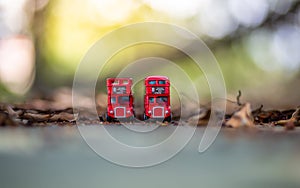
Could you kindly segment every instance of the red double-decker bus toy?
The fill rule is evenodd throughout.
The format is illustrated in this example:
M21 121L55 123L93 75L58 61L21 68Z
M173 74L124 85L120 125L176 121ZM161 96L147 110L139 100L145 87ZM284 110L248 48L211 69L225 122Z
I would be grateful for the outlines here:
M131 89L132 85L132 78L109 78L106 80L108 99L107 111L105 115L106 116L106 120L110 122L116 120L132 120L134 116L134 110L133 97Z
M170 122L172 117L171 115L170 96L170 82L167 76L150 76L146 78L145 79L145 83L144 110L144 120L151 118Z

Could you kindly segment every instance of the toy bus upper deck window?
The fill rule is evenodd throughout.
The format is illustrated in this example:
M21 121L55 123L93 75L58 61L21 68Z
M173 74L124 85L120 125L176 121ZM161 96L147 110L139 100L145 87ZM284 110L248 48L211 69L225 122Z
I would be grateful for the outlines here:
M123 84L125 84L125 85L129 83L128 80L123 80Z
M112 83L112 85L118 85L119 84L119 80L114 80Z
M116 104L116 97L111 97L111 104Z
M164 80L160 80L159 79L158 84L166 84L166 81Z
M156 81L155 80L152 80L148 81L148 84L153 85L157 84L156 83Z

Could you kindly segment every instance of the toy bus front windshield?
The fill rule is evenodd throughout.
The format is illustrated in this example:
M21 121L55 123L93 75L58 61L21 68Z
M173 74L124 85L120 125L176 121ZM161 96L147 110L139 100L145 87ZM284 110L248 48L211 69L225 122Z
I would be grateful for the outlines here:
M168 97L160 96L156 98L156 102L159 103L167 103L168 101Z
M149 97L149 103L154 103L156 100L156 103L160 104L165 103L167 104L168 102L168 97L160 96L158 97Z
M128 104L130 100L129 96L119 96L118 99L119 103L122 104Z

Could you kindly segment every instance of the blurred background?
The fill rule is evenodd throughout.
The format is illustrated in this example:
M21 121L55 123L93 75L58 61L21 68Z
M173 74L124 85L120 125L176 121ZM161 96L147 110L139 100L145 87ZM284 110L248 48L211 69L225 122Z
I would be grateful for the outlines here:
M212 51L221 66L229 96L235 96L238 90L242 90L243 100L247 100L255 104L263 104L269 107L276 107L283 108L299 106L300 62L300 1L296 0L193 0L186 1L174 0L84 0L0 0L0 101L5 102L9 101L24 100L38 94L48 94L58 88L64 87L71 88L74 75L77 66L88 50L96 41L109 32L129 24L147 21L156 21L174 24L186 28L200 37ZM118 67L144 56L162 56L182 65L189 61L188 57L177 51L165 47L149 46L138 46L120 54L112 60L110 68L111 74L118 71ZM195 83L199 75L194 75L191 68L190 72Z
M110 0L0 0L0 102L22 102L34 98L42 99L46 96L54 94L59 103L52 103L51 108L69 107L71 99L71 91L74 74L78 65L93 44L106 34L125 25L147 21L155 21L173 24L186 28L200 37L209 47L218 61L223 73L229 98L234 100L238 90L242 91L242 102L249 101L255 107L263 103L266 108L294 108L300 104L300 0ZM283 127L276 127L262 131L249 131L233 129L222 129L213 145L204 154L197 151L205 127L198 127L192 139L178 155L164 163L150 168L126 168L110 163L97 155L84 141L76 126L50 126L34 127L0 128L0 187L99 187L157 187L163 185L167 187L201 186L206 187L259 187L263 188L270 187L300 187L300 143L299 130L287 132ZM111 59L107 65L104 77L116 75L122 67L140 58L150 56L167 58L187 71L195 83L201 85L203 98L209 99L209 92L203 74L195 74L190 58L177 50L166 46L151 44L143 44L122 51ZM142 143L148 135L144 134L134 137L122 126L105 126L122 139ZM173 126L166 126L153 133L155 141L166 138ZM101 139L92 129L91 134L96 139ZM132 33L133 38L145 33ZM42 103L47 110L50 103ZM89 79L88 71L82 78ZM114 43L106 45L108 49ZM137 93L144 92L136 88ZM101 100L107 100L102 94Z

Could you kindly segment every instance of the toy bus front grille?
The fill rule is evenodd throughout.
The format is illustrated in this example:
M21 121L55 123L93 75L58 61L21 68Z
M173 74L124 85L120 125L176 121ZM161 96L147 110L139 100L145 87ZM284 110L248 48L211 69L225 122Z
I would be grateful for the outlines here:
M153 117L155 118L159 118L164 117L164 107L153 107Z
M124 107L117 107L114 109L115 113L115 117L118 118L122 118L126 117L126 108Z

